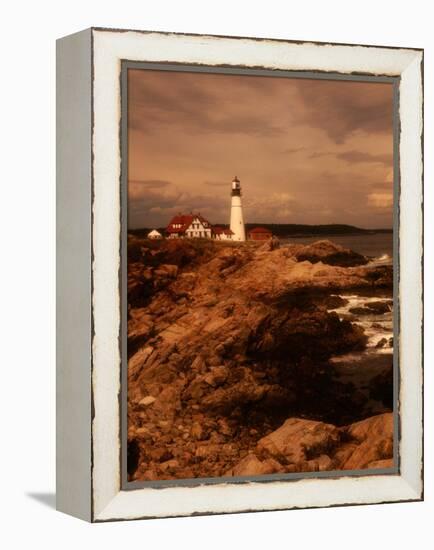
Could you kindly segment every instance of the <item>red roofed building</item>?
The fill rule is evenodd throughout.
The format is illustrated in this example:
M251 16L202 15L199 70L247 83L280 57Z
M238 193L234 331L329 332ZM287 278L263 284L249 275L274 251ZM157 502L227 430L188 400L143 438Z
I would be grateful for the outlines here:
M193 213L187 215L179 214L173 217L166 229L169 238L212 238L212 226L204 217L199 214L191 214Z
M232 230L228 228L224 228L220 226L213 226L212 230L213 236L216 240L232 240L234 234Z
M268 229L261 227L256 227L254 228L248 232L248 238L252 240L267 240L273 237L272 232Z

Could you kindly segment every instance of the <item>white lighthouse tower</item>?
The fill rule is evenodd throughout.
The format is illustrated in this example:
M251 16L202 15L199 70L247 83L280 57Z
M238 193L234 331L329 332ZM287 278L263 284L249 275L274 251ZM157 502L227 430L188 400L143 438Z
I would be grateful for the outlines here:
M243 215L241 197L241 187L239 179L235 176L232 182L231 197L231 205L230 228L233 233L232 240L237 241L245 241L246 239L245 229Z

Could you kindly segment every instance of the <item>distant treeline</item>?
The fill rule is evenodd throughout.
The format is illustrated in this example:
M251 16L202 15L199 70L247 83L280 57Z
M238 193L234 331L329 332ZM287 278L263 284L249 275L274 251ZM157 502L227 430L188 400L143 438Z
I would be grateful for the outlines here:
M374 234L375 233L392 233L392 229L364 229L350 225L340 224L316 225L294 224L277 224L247 223L246 228L247 232L256 227L263 227L269 229L275 236L280 237L307 236L336 235ZM145 237L153 228L141 228L139 229L129 229L128 232L140 237ZM160 233L165 234L165 227L156 228ZM229 227L228 224L214 224L223 227Z
M342 235L361 234L384 233L391 233L393 229L364 229L350 225L340 224L315 225L295 224L246 224L246 225L247 232L248 230L258 226L269 229L275 235L279 237L287 237L301 235L306 236L310 235L314 236L319 235Z

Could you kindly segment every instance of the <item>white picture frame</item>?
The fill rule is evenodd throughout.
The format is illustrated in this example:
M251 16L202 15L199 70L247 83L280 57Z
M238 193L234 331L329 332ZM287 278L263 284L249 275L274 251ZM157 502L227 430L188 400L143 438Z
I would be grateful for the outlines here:
M59 40L57 46L57 362L57 506L59 510L92 522L298 508L422 500L423 496L423 359L422 355L423 289L422 259L423 255L423 51L418 49L194 35L92 28ZM258 68L272 70L366 76L391 76L399 78L399 261L395 265L399 281L399 466L396 474L355 476L317 477L235 483L226 480L219 483L123 489L121 471L121 317L120 313L121 221L121 148L119 139L121 119L121 64L125 61L202 65L207 67Z

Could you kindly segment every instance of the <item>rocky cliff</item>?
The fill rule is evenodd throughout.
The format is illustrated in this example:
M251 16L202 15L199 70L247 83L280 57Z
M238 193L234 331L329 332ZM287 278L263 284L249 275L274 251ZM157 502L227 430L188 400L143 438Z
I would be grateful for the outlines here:
M331 301L340 299L332 294L345 290L367 289L371 292L392 287L392 270L387 267L370 267L364 257L324 240L305 248L301 245L281 247L276 239L261 245L178 240L150 242L131 236L128 245L128 466L130 479L146 480L355 468L363 468L389 464L392 456L392 415L388 413L358 422L363 407L353 403L354 388L349 383L340 381L329 360L332 356L364 349L366 337L360 327L329 311Z

